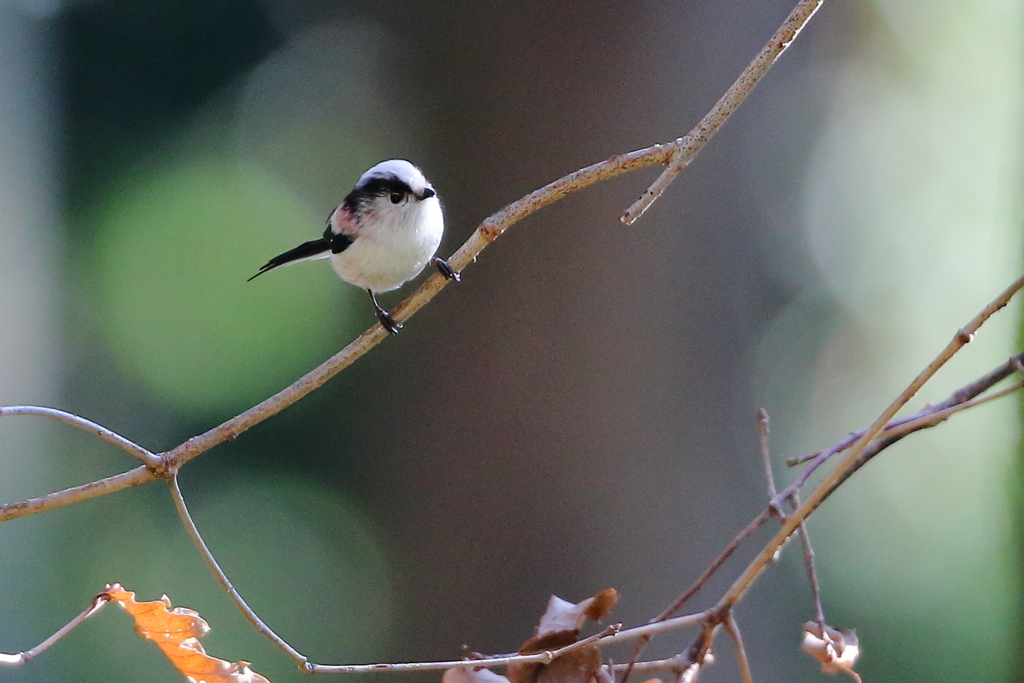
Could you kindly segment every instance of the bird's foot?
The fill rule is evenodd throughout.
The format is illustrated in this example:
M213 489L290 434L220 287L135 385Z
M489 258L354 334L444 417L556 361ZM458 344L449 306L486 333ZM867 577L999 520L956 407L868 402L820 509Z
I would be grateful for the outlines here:
M432 257L431 262L448 281L460 282L460 274L455 271L445 260L437 257Z
M376 313L380 324L392 335L397 335L403 326L402 324L393 319L393 317L386 311L382 309L377 309Z

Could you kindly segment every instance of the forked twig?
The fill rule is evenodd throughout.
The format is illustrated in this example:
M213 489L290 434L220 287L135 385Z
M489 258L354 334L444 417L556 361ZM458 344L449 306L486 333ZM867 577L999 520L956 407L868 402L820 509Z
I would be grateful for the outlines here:
M100 593L93 600L90 606L49 637L31 649L14 654L0 653L0 664L15 666L21 666L45 651L98 611L110 601L110 596L105 593Z
M821 6L825 0L801 0L779 28L715 105L687 135L674 141L666 168L646 191L619 217L622 222L629 225L636 221L665 190L680 172L686 168L761 80Z
M786 515L781 506L776 503L778 494L772 472L769 443L769 417L766 409L760 408L758 416L758 430L761 454L765 465L767 485L769 498L769 508L782 520L786 520ZM798 528L799 534L804 551L804 560L812 595L815 615L816 620L822 628L826 627L820 595L820 586L815 567L815 557L808 530L805 522L801 522ZM799 494L795 491L787 497L794 509L800 506Z

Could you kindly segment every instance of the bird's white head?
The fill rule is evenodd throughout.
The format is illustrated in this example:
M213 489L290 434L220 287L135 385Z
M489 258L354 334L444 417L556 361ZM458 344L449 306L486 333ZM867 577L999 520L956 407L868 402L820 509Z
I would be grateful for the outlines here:
M416 166L406 160L388 160L377 164L365 172L345 199L340 208L357 222L359 233L397 232L402 233L426 231L432 233L437 233L438 241L443 227L442 211L435 190Z

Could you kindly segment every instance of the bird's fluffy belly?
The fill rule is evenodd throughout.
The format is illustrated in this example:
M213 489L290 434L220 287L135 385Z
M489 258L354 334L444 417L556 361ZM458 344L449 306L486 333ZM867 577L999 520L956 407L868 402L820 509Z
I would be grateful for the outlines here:
M331 256L332 266L340 277L350 284L377 292L389 291L397 288L420 273L436 251L440 241L439 237L427 236L420 240L408 241L381 240L363 236L358 239L347 249Z

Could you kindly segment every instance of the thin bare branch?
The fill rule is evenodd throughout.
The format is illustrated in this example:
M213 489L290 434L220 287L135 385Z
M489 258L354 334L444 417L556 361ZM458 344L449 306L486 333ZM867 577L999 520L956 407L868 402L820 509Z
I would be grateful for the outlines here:
M777 491L772 468L769 445L769 416L766 410L762 407L758 412L757 428L758 432L760 450L764 467L769 500L773 500L777 496Z
M986 390L976 381L966 386L978 392L973 394L960 389L944 401L934 405L906 418L891 421L859 458L858 463L837 485L875 455L911 433L940 424L954 414L1009 395L1024 387L1024 380L1017 382L1006 388L985 396L976 395ZM833 455L850 447L851 443L861 436L867 430L859 430L814 456L814 460L772 503L778 503L801 489L813 472ZM999 368L984 377L997 382ZM1008 361L1011 365L1021 357L1016 355ZM953 399L964 401L960 403L951 403ZM973 399L967 400L970 395L975 395Z
M155 480L161 477L145 466L140 466L126 472L78 486L47 494L42 496L13 503L0 505L0 522L31 515L108 494Z
M1024 387L1024 381L1014 384L998 392L972 400L966 403L950 407L937 412L932 416L926 416L895 428L892 434L882 434L870 443L866 449L858 456L850 468L837 480L832 485L828 495L874 457L909 434L939 424L953 414L1006 396L1019 390Z
M110 597L105 592L97 595L86 609L49 637L31 649L14 654L0 653L0 664L15 666L22 666L35 657L41 654L98 611L110 601Z
M294 661L303 670L310 671L307 658L300 653L268 627L248 605L233 586L206 545L188 511L175 474L168 481L172 499L188 534L205 562L218 582L239 610L256 629Z
M768 509L772 511L783 521L788 517L777 500L777 491L772 472L769 445L769 418L766 410L762 407L759 412L758 429L761 453L765 465L769 499ZM801 522L798 528L804 551L804 559L810 585L816 618L823 629L825 625L821 602L819 584L814 561L814 554L809 535L805 522ZM738 648L742 646L738 639L738 629L730 612L725 624L732 636L732 629L736 629L735 639ZM789 495L788 499L795 510L800 505L798 492L794 492ZM743 664L741 661L741 674Z
M1024 360L1024 353L1012 357L1004 363L985 375L957 390L946 399L938 403L932 404L915 414L890 421L880 436L884 437L894 433L902 432L901 427L912 422L922 427L933 426L940 421L932 422L922 421L922 418L940 414L945 418L957 411L949 411L950 408L962 405L986 391L1002 380L1020 371ZM809 461L840 452L849 448L863 435L866 429L862 429L848 435L824 451L791 458L785 462L790 467Z
M740 631L733 615L730 613L723 622L724 627L731 638L735 647L740 675L743 683L753 683L753 678L746 652L741 637Z
M657 145L648 148L612 157L563 177L506 206L483 221L469 238L446 262L458 273L475 260L482 250L512 225L544 207L572 193L626 173L666 162L671 153L672 145ZM376 323L342 350L286 388L246 411L214 428L183 443L167 454L172 467L178 467L217 445L230 440L291 405L324 384L390 335ZM398 323L404 323L439 293L450 281L435 272L413 294L391 311L392 316Z
M558 657L580 648L593 645L603 647L614 643L650 635L654 633L702 624L707 618L709 613L700 613L682 616L655 624L650 624L609 633L605 632L577 642L556 650L526 655L512 654L470 659L429 662L364 664L360 665L333 665L307 664L307 670L314 673L360 673L394 671L442 670L452 668L481 667L501 666L516 663L527 663L534 662L549 663Z
M71 425L97 436L103 440L124 450L151 468L158 469L162 467L163 463L160 457L139 445L109 429L89 420L65 411L48 407L19 405L0 407L0 417L7 416L21 416L26 415L46 417L67 424Z
M685 136L676 140L665 169L654 182L619 219L628 226L636 221L664 191L681 171L686 168L767 73L821 6L825 0L801 0L771 38L748 65L733 84L697 125Z
M816 620L824 629L826 625L820 594L820 583L816 572L815 557L808 530L805 522L801 522L798 529L804 551L804 560L812 595L812 600ZM794 508L799 508L800 502L798 494L793 493L789 498Z
M632 671L645 673L653 671L670 671L678 674L685 670L691 663L685 655L680 654L668 659L646 661L633 663ZM612 664L603 667L608 673L625 671L629 664Z

